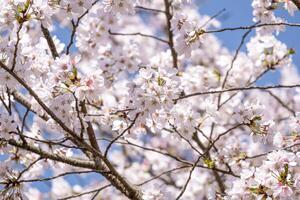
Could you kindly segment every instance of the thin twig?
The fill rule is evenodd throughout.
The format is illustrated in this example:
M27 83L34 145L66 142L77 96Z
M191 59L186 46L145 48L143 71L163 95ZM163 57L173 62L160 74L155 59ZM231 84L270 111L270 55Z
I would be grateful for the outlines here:
M100 0L97 0L93 2L90 8L85 11L81 16L79 16L76 23L75 22L72 18L71 22L72 26L72 30L70 40L68 46L67 44L66 52L67 56L70 52L70 49L74 42L75 32L76 34L77 29L82 18L89 13L90 9Z
M146 34L138 32L132 33L121 33L113 32L110 30L108 31L110 35L121 36L139 36L151 38L167 44L169 44L169 42L167 40L163 39L160 38L153 35Z
M18 47L20 40L20 32L23 26L23 24L22 22L19 26L19 27L17 31L17 39L16 43L14 47L14 51L12 64L12 68L11 70L13 71L15 69L17 57L18 51Z
M90 194L94 193L98 193L97 194L101 191L113 185L109 184L107 185L106 185L97 189L89 191L74 195L63 198L57 199L60 200L66 200L79 197Z
M154 12L161 13L165 13L165 11L157 9L151 8L140 6L135 6L135 8L142 10Z
M273 26L283 26L296 27L300 27L300 24L298 23L291 23L285 22L281 22L279 23L264 23L248 26L242 26L238 27L226 28L215 30L209 30L204 32L207 33L218 33L227 31L244 30L253 29L262 27Z
M188 178L185 183L181 191L177 197L176 200L179 200L183 195L186 190L187 187L191 179L192 174L197 165L201 158L201 156L199 156L197 160L194 164L191 170L190 171Z
M233 68L234 64L244 43L246 38L252 30L253 29L250 29L244 33L242 37L241 41L238 47L235 52L234 56L231 62L230 68L227 71L225 75L225 77L222 84L221 88L224 89L227 81L227 79L229 75L229 74ZM220 108L220 106L222 93L220 93L218 97L218 101L217 106L219 110Z
M137 113L134 119L131 123L126 129L122 131L122 133L120 134L109 143L105 151L104 156L105 157L107 157L108 152L113 143L115 142L120 138L128 131L132 128L136 121L139 115L139 113Z
M293 85L282 85L264 86L255 86L249 87L231 88L223 90L216 90L212 91L200 92L190 94L182 96L175 100L179 100L195 96L211 94L216 94L228 92L237 91L257 90L261 90L276 89L287 89L296 88L300 87L300 84L297 84Z

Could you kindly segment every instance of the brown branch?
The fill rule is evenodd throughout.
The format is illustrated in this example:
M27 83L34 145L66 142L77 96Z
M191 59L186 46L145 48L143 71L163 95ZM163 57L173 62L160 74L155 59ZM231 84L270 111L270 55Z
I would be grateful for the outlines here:
M178 68L178 56L174 46L174 37L173 33L171 29L171 20L173 16L172 17L171 10L171 6L172 8L171 2L168 1L170 0L164 0L165 7L165 11L167 26L167 32L169 40L168 42L171 52L173 60L173 66L174 68Z
M192 168L189 173L188 179L186 181L181 191L177 197L176 200L179 200L182 196L186 190L187 187L191 179L192 174L197 165L200 161L201 160L201 156L199 156L197 160L194 164Z
M165 11L157 9L144 7L140 6L135 6L135 8L142 10L154 12L159 13L165 13Z
M59 200L66 200L75 198L90 194L94 193L99 194L99 192L111 186L111 184L107 184L109 185L106 185L97 189L85 192L84 192L70 196L58 199Z
M11 145L28 151L39 155L43 158L46 158L54 161L58 161L75 167L79 167L91 169L95 169L95 167L94 163L90 161L82 160L71 158L66 157L62 155L58 155L50 153L39 148L26 143L15 141L17 140L11 139L7 140L1 139L0 141L2 141L6 142Z
M72 175L76 175L90 173L99 173L99 171L95 170L92 170L88 171L81 171L67 172L60 174L59 174L55 176L45 178L29 179L24 180L20 180L19 183L36 182L51 181L51 180L59 178L65 176ZM108 172L100 172L103 173L110 173Z
M55 44L48 29L46 27L45 28L41 22L41 29L45 38L47 42L53 58L56 59L58 56L59 58L59 55L56 48Z
M238 27L226 28L215 30L209 30L204 32L207 33L218 33L227 31L244 30L253 29L262 27L273 26L283 26L296 27L300 27L300 24L298 23L294 23L282 22L280 23L265 23L259 24L248 26L242 26Z
M292 114L294 115L292 116L296 116L296 112L293 110L287 105L276 95L270 91L267 91L278 103Z
M11 93L13 94L12 95L16 101L28 109L35 114L36 114L41 118L46 121L50 120L49 119L49 116L45 114L42 115L38 113L34 110L33 111L32 106L30 102L20 93L16 91L15 91Z
M93 150L87 143L82 140L81 139L78 135L65 125L65 123L59 119L56 115L40 98L30 86L21 78L15 73L12 71L4 64L0 61L0 67L1 67L16 79L30 94L30 95L34 97L34 98L44 110L66 133L73 137L69 138L73 141L72 142L80 147L82 146L83 147L93 152Z
M105 151L104 156L105 157L107 157L107 155L111 146L112 146L114 142L115 142L120 138L128 131L132 128L136 121L139 115L139 113L137 113L135 117L129 126L124 130L123 130L121 134L120 134L109 143Z
M0 60L0 67L2 68L15 78L34 98L49 116L67 133L71 136L70 140L79 147L82 147L90 151L85 153L89 156L89 152L103 160L106 166L100 165L99 166L99 162L95 163L97 164L96 169L99 170L107 169L108 168L111 173L110 175L102 174L105 177L119 190L125 195L129 198L136 200L141 200L141 193L139 189L130 184L127 180L118 173L114 167L110 162L110 161L103 157L102 153L81 139L78 135L65 125L65 123L60 120L55 114L39 97L29 85L21 78L17 74L12 71L4 64ZM55 158L58 159L60 158Z
M234 64L244 43L246 38L252 30L253 29L250 29L244 33L242 37L241 41L238 47L235 52L234 56L231 62L230 68L227 71L225 75L225 77L222 84L221 88L224 89L228 78L229 74L233 68ZM222 93L220 93L218 97L218 101L217 106L218 104L218 109L220 109L221 97Z
M167 44L169 44L169 42L164 39L162 39L153 35L146 34L138 32L132 33L121 33L113 32L110 30L107 32L111 35L120 36L139 36L151 38Z
M195 147L194 146L191 142L191 141L184 137L176 128L173 124L169 124L172 126L174 132L182 139L189 144L190 147L194 150L201 156L203 157L205 155L203 154Z
M277 89L287 89L296 88L300 87L300 84L295 84L297 85L282 85L264 86L255 86L249 87L231 88L223 90L216 90L212 91L200 92L190 94L182 96L176 99L175 100L175 101L191 97L195 96L211 94L216 94L228 92L237 91L241 91L256 90L260 90Z
M193 167L189 165L184 165L186 166L182 166L171 169L163 172L153 177L152 178L142 182L142 183L137 184L137 186L141 186L150 182L161 177L162 176L166 174L172 173L172 172L188 168Z
M17 31L17 39L14 49L13 59L12 64L12 68L11 70L13 71L15 69L17 57L18 50L18 46L20 41L20 32L23 26L23 24L22 22L19 26L19 27Z
M75 32L76 34L77 29L82 18L89 13L90 9L100 0L97 0L93 2L90 8L85 11L82 15L78 17L76 24L72 18L71 22L72 26L72 30L70 40L68 46L67 44L66 52L67 56L70 52L70 49L74 42Z
M291 0L297 7L300 11L300 0Z

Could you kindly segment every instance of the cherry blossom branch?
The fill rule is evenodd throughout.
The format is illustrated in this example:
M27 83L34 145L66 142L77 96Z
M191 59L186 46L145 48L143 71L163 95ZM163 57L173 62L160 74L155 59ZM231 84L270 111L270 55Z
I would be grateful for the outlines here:
M237 125L232 127L224 132L218 135L217 137L211 144L207 149L207 151L208 153L213 146L214 146L217 141L221 139L221 138L235 129L240 127L241 126L245 124L237 124Z
M283 56L283 57L279 59L274 63L270 66L257 76L254 80L250 82L251 79L251 76L250 79L246 82L249 82L247 85L247 87L251 86L252 85L258 80L271 70L275 68L273 67L277 65L281 63L280 62L286 58L291 54L287 53ZM238 94L238 92L232 95L226 100L222 103L220 104L219 108L223 106L225 104L237 94ZM224 89L223 87L222 89Z
M46 140L39 139L31 137L26 135L22 135L25 139L28 139L33 141L38 142L45 144L47 144L49 147L50 148L54 145L60 146L65 148L69 148L85 150L85 149L82 148L77 146L72 146L64 144L64 142L68 140L67 138L66 140L66 138L60 141ZM16 134L16 135L20 135L21 137L21 134L16 132L10 132Z
M204 156L204 154L203 154L195 147L193 145L191 142L192 141L190 141L186 138L178 131L174 125L170 124L172 127L175 133L179 135L177 136L180 136L180 138L187 142L193 150L195 150L200 156Z
M292 116L296 116L296 112L293 110L287 105L277 96L270 91L267 90L268 93L281 105L292 114L294 115Z
M91 149L91 148L88 144L81 140L81 139L78 135L65 125L65 123L58 118L55 114L39 97L27 83L15 73L12 71L4 64L0 61L0 67L2 68L15 78L30 94L30 95L34 97L34 98L49 116L65 131L72 137L70 138L76 145L84 147L87 149Z
M300 11L300 0L291 0L297 7Z
M249 26L242 26L238 27L226 28L215 30L209 30L204 32L207 33L218 33L227 31L244 30L253 29L262 27L273 26L283 26L296 27L300 27L300 24L298 23L291 23L285 22L282 22L278 23L265 23L257 24Z
M216 18L224 12L227 10L224 8L218 12L214 15L209 18L209 20L208 20L202 25L201 25L199 29L201 29L211 22L212 20Z
M39 158L35 160L31 163L23 170L21 171L16 179L16 181L20 183L19 179L20 179L25 172L29 171L30 167L31 168L42 159L40 156Z
M13 58L12 63L12 68L11 70L13 71L15 69L17 57L18 50L18 46L20 41L20 32L23 26L23 23L19 24L19 26L16 35L17 33L17 40L15 45L14 48Z
M188 179L186 181L180 193L179 194L176 198L176 200L179 200L182 196L186 190L187 187L191 179L192 174L197 165L200 161L201 160L201 156L199 156L197 160L194 164L189 173Z
M167 174L180 170L181 170L192 167L193 166L187 165L183 166L182 166L171 169L163 172L153 177L152 178L142 182L138 184L137 185L137 186L141 186L150 182L154 180L159 178L164 175Z
M204 156L210 160L211 158L210 153L209 153L212 147L214 147L214 144L223 136L235 129L239 127L241 124L238 125L233 127L229 129L223 133L218 135L218 136L213 142L209 142L212 144L206 148L204 146L199 139L197 135L198 134L194 134L195 138L194 136L193 139L204 152ZM225 187L224 183L221 178L216 169L214 168L216 167L209 167L212 169L213 173L213 174L221 192L222 193L226 192L225 191ZM228 164L227 165L229 169L229 173L233 175L232 171Z
M114 142L115 142L131 129L135 123L139 115L139 113L137 113L135 117L129 126L124 130L123 130L121 134L120 134L109 143L105 151L104 156L105 157L107 157L107 155L111 146L112 146Z
M110 184L108 184L104 186L97 189L85 192L84 192L70 196L63 198L57 199L60 200L66 200L79 197L90 194L94 193L99 194L99 192L113 185Z
M295 143L295 144L282 148L276 150L272 150L267 152L252 156L246 156L243 158L242 159L242 160L253 159L260 157L265 156L275 151L282 150L287 150L297 146L300 146L300 143Z
M171 20L173 16L172 17L171 10L171 6L172 8L171 2L168 1L170 0L164 0L165 7L165 11L167 26L167 32L169 40L168 42L171 52L173 60L173 66L174 68L178 68L178 56L174 46L174 37L171 26Z
M72 30L70 40L68 46L67 44L66 52L67 56L70 52L70 49L74 42L75 32L76 34L77 29L82 18L89 13L90 9L100 0L97 0L93 2L90 8L86 10L83 14L79 16L76 22L72 19L71 22L72 26Z
M83 138L84 129L85 129L84 123L82 117L80 115L79 103L78 99L75 94L74 91L72 94L74 98L75 102L75 107L77 115L77 117L80 123L81 128L80 133L80 137Z
M110 162L104 157L100 151L89 145L83 140L74 132L66 126L64 122L61 121L43 101L39 97L33 90L29 85L27 85L25 81L12 71L4 64L0 60L0 67L2 68L15 78L34 98L39 104L54 121L65 131L71 136L70 138L74 144L78 145L79 147L83 147L90 151L94 156L97 155L95 159L97 165L96 169L101 170L104 168L108 167L111 172L111 175L104 175L110 182L126 196L135 200L141 200L141 194L139 190L132 185L123 177L118 173ZM104 166L100 163L99 159L103 160L106 166ZM20 148L23 146L19 146Z
M5 108L9 114L11 114L11 110L9 106L9 104L8 106L5 102L5 98L3 93L3 97L0 96L0 100L2 104Z
M118 143L130 145L135 147L140 148L147 151L150 151L161 154L162 155L169 157L175 160L184 164L192 165L192 163L186 161L174 155L167 152L163 152L163 151L152 148L147 147L138 145L139 144L135 144L126 140L126 142L116 142Z
M46 121L50 120L49 119L49 116L45 114L40 114L34 110L33 111L32 106L30 102L20 93L16 91L14 91L13 90L12 95L16 101L28 109L35 114L36 114L41 118Z
M101 160L99 160L102 158L102 154L99 147L98 143L96 139L95 132L93 128L92 124L89 120L87 123L87 125L88 125L86 129L90 144L91 144L92 148L96 150L96 152L93 152L93 156L96 164L97 166L101 166L102 165ZM81 101L80 104L82 110L81 111L85 114L87 114L87 109L85 103L85 101ZM99 157L97 154L100 154L100 158ZM77 100L76 96L75 99ZM79 112L78 115L79 117ZM81 119L80 116L79 118Z
M95 167L94 163L90 161L82 160L71 158L66 157L62 155L53 154L43 150L42 149L35 146L33 146L27 143L19 142L13 139L6 140L2 139L0 139L0 141L4 141L13 146L21 148L30 152L35 153L39 155L43 158L45 158L50 159L54 161L58 161L72 166L77 167L92 169L95 169Z
M261 90L276 89L282 88L283 89L287 89L296 88L300 87L300 84L295 84L297 85L283 85L265 86L256 86L248 87L232 88L223 90L219 90L203 92L199 92L186 95L180 97L174 100L179 100L195 96L211 94L216 94L228 92L237 91L257 90Z
M135 8L142 10L154 12L161 13L165 13L165 11L157 9L151 8L140 6L135 6Z
M48 44L50 51L54 60L55 59L58 57L59 57L59 55L56 48L55 44L48 29L46 27L45 28L41 22L41 29L46 40Z
M234 65L234 63L236 60L242 47L244 43L246 38L252 30L253 29L249 29L249 30L244 33L246 34L243 34L241 41L238 47L235 52L234 56L231 62L230 68L227 71L224 78L221 88L224 89L226 84L227 79ZM221 97L222 93L220 93L218 97L218 102L217 104L219 110L220 107Z
M261 73L252 81L250 82L250 79L251 81L251 77L248 81L246 81L251 83L246 84L248 85L246 86L248 87L252 85L267 73L272 69L270 68L268 68ZM236 93L230 96L230 97L220 104L220 108L221 107L229 101L240 92L236 92Z
M110 30L107 32L111 35L120 36L140 36L154 39L164 43L169 44L169 42L165 40L160 38L153 35L146 34L138 32L134 33L121 33L113 32Z
M99 171L97 170L88 170L90 171L84 170L86 171L82 171L66 172L55 176L44 178L30 179L20 180L19 183L36 182L51 181L58 178L65 176L72 175L76 175L90 173L99 173ZM102 171L101 173L110 173L108 172Z

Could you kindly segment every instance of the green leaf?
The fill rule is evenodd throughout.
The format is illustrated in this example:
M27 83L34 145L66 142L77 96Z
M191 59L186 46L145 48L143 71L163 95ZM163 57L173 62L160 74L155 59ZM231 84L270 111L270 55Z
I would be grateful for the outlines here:
M213 160L209 159L204 159L204 163L208 166L207 167L211 169L215 167L215 162Z
M295 54L296 53L295 49L291 48L289 49L288 50L288 54L291 55Z
M160 86L164 86L166 83L166 82L163 78L159 77L157 79L159 87Z

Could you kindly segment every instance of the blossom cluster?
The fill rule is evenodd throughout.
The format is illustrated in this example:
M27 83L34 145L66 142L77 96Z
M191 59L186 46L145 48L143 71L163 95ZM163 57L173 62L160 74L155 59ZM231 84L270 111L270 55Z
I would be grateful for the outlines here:
M223 45L214 32L221 33L231 29L221 29L221 23L217 18L223 11L213 17L199 14L197 2L189 0L162 1L122 0L2 0L0 7L0 194L0 199L28 199L32 200L53 199L135 199L139 200L200 199L277 199L300 199L300 89L300 77L292 58L296 51L277 38L289 23L275 12L281 7L292 16L299 10L292 0L252 0L254 26L236 28L236 30L247 29L236 51L232 51ZM276 71L281 76L278 85L259 86L257 82L271 71ZM58 28L70 33L67 41L62 40L57 33ZM47 190L37 186L34 182L45 182ZM254 36L247 35L251 31L255 32ZM300 24L292 24L297 28Z

